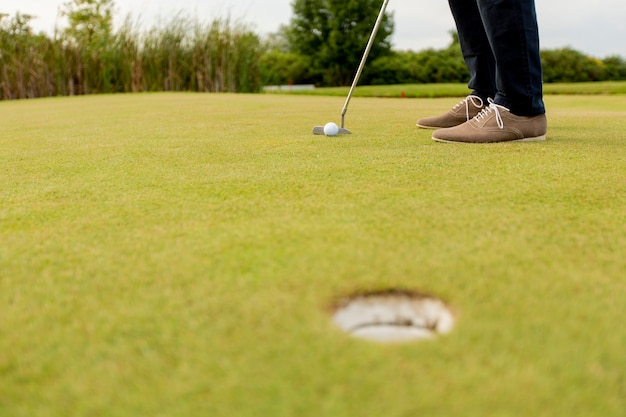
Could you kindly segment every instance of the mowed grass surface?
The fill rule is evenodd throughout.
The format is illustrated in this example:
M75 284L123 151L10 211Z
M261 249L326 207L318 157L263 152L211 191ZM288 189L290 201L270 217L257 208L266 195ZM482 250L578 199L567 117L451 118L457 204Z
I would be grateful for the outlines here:
M377 416L623 416L626 405L626 277L626 96L548 97L550 132L545 144L450 145L431 142L429 131L414 128L416 118L448 110L457 99L353 99L345 122L353 135L333 138L312 136L312 126L338 120L344 98L260 95L149 94L0 102L0 416ZM454 309L458 322L453 333L433 341L395 345L359 341L341 333L330 321L330 307L338 297L357 291L389 288L417 290L441 297Z

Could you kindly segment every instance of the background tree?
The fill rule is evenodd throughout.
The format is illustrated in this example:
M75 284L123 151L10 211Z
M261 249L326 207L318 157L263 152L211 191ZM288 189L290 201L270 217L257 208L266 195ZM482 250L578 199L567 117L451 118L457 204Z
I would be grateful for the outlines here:
M113 17L115 4L113 0L74 0L64 4L62 10L62 15L68 18L69 25L65 30L65 34L76 43L84 45L93 43L94 41L109 37L113 30Z
M355 72L361 58L382 4L381 0L294 0L292 4L293 14L288 33L289 43L292 51L305 57L316 81L325 85L349 85L352 81ZM394 26L392 15L386 12L371 50L369 60L391 53L391 37Z
M72 57L75 61L73 77L74 81L70 87L72 94L84 94L102 92L108 93L114 91L115 81L111 70L112 66L110 49L113 31L113 18L115 5L113 0L74 0L64 4L61 12L63 16L67 17L69 25L64 31L64 39L67 43L67 48L73 50Z

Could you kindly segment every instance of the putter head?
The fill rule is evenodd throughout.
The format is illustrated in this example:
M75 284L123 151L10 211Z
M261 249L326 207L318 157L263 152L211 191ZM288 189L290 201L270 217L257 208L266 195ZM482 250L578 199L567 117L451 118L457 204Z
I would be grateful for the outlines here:
M325 135L324 130L324 126L315 126L313 129L313 134L318 135ZM339 130L338 135L351 134L351 131L347 129L343 128L340 127Z

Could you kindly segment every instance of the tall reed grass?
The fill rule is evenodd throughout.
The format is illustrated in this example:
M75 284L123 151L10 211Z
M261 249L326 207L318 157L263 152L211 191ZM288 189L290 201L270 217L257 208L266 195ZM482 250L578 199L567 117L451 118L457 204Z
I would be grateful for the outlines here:
M178 14L165 23L143 30L128 16L122 25L112 33L89 39L71 38L65 32L57 31L52 35L34 33L30 25L31 16L18 13L14 16L0 14L0 98L4 100L64 95L156 91L241 92L257 92L262 88L258 61L264 49L260 37L245 24L222 18L207 22Z

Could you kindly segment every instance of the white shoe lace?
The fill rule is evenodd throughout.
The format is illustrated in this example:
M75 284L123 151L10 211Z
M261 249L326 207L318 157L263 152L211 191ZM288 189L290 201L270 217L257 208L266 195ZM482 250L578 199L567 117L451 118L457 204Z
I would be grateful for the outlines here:
M486 118L493 112L495 113L496 121L499 128L502 129L504 128L503 120L500 112L501 110L510 111L509 109L501 105L494 103L493 99L488 98L489 106L485 107L475 118L478 122L479 121Z
M479 108L483 107L484 103L482 99L480 97L473 95L469 95L463 100L454 106L453 109L454 110L458 109L461 106L465 105L466 113L466 119L468 122L471 118L469 112L469 107L470 101L473 106Z

